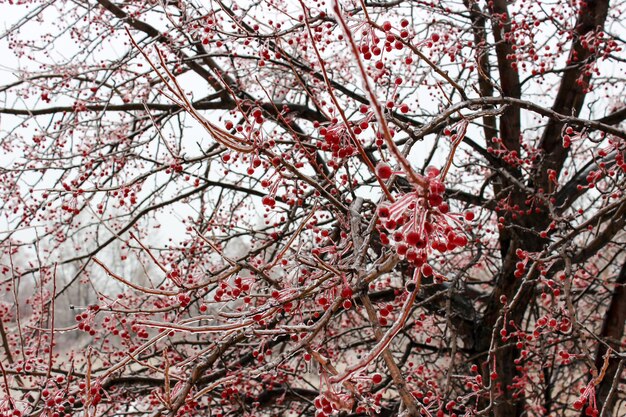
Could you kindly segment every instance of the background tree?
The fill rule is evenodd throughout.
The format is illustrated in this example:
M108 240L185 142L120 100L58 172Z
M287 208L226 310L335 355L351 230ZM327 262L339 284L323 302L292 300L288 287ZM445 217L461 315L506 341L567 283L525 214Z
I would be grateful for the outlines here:
M625 225L626 118L623 2L593 1L312 1L306 0L34 1L2 2L4 11L17 14L2 36L3 56L12 67L5 77L1 115L2 270L0 410L4 416L227 415L604 416L623 414L626 304Z

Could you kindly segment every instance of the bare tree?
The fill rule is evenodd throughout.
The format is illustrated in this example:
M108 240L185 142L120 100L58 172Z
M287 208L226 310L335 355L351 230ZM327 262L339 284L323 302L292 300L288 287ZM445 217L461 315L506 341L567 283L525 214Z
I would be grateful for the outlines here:
M624 378L626 169L624 3L603 1L405 1L215 0L205 1L31 0L2 6L18 14L1 38L12 74L0 89L4 103L0 109L2 235L0 412L4 416L234 415L535 416L608 416L624 413ZM69 310L75 316L72 324L59 323ZM87 346L69 342L78 334Z

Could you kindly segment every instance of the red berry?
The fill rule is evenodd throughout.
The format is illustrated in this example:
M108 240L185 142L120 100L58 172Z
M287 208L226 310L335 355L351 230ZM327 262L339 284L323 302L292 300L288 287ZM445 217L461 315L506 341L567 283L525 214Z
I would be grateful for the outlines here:
M413 246L417 246L420 241L420 234L416 231L409 231L405 236L405 240L408 245Z
M393 173L393 172L391 168L388 164L381 162L377 164L376 169L376 175L383 180L386 180L390 178Z
M372 377L372 381L374 384L378 384L382 382L382 375L378 373L375 373Z
M457 246L462 247L466 245L468 241L467 237L464 235L457 235L454 240L454 244Z
M425 169L425 173L429 178L433 178L439 175L440 174L440 170L437 168L433 166L429 166Z
M269 207L274 207L275 205L275 199L270 196L266 196L262 198L262 204Z
M353 292L351 288L349 287L344 287L341 292L342 299L343 298L350 298L353 296Z
M378 216L382 218L386 218L389 217L390 213L389 207L387 206L380 206L378 209Z

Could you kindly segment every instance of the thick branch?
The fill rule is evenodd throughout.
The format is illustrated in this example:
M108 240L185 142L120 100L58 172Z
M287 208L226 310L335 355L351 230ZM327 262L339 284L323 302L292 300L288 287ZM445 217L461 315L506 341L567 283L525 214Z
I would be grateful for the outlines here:
M583 46L581 40L587 36L602 30L607 16L609 5L609 0L590 0L578 3L581 8L575 30L573 43L568 60L569 66L563 73L557 94L552 109L557 113L568 115L577 116L580 112L586 96L591 78L591 71L586 71L586 64L590 64L595 58L589 47ZM537 174L540 185L549 191L552 186L547 176L547 170L552 169L559 173L567 156L569 148L564 148L560 133L565 123L551 118L545 129L540 142L540 148L545 154L543 162L539 164Z
M605 356L609 348L619 351L621 350L620 343L624 335L624 330L626 323L626 263L624 263L618 276L615 283L615 288L608 308L605 314L602 328L600 336L607 344L599 344L596 355L595 364L598 370L602 368L605 360ZM599 409L605 408L604 415L611 415L616 402L615 396L609 397L609 393L613 385L615 377L619 379L620 375L616 373L619 366L620 359L615 357L611 357L602 381L596 386L596 399Z

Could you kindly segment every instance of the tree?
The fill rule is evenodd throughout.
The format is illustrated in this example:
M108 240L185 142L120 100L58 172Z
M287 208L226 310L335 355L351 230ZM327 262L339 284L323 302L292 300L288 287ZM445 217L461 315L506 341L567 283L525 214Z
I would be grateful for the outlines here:
M16 59L10 78L1 89L5 105L0 109L2 136L2 290L0 410L4 416L226 415L607 416L623 413L626 305L625 224L626 119L623 2L588 1L350 1L269 0L29 1L2 8L19 14L2 36L6 60Z

